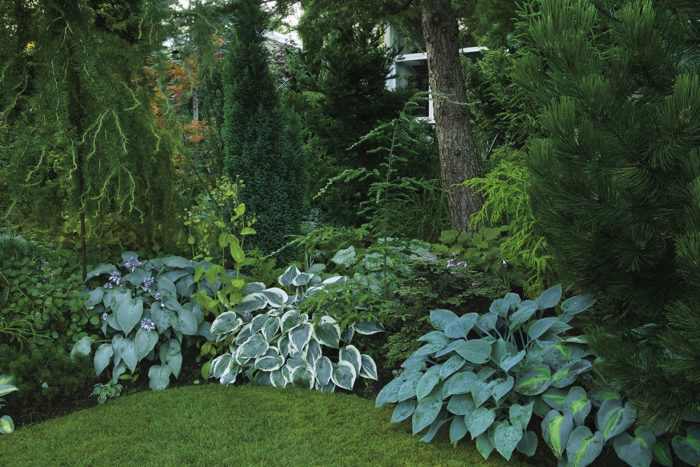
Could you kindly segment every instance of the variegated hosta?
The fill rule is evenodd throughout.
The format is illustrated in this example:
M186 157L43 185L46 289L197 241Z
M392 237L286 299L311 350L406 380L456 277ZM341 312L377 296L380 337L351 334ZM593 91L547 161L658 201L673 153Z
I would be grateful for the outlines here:
M593 364L585 358L590 355L583 337L563 337L573 317L591 306L595 300L587 296L573 297L562 303L560 316L544 316L544 311L555 307L561 299L561 286L546 290L536 301L522 300L512 292L493 302L488 313L481 315L474 313L459 316L448 310L431 310L430 320L435 330L421 337L427 343L402 364L403 372L380 391L376 403L377 407L387 403L396 403L392 421L399 422L412 416L413 434L428 429L423 440L430 441L442 425L449 423L450 441L457 442L469 433L483 457L487 458L494 449L507 459L517 450L528 455L535 453L538 436L528 427L533 412L553 420L548 433L554 433L551 427L574 426L574 420L585 419L591 405L579 405L580 387L571 387L581 374L590 370ZM567 443L553 435L548 442L559 458L563 458ZM567 396L555 407L548 398L553 394L559 395L563 392Z
M0 375L0 408L4 406L2 397L12 392L18 390L12 383L12 375ZM14 432L14 424L12 419L9 415L5 415L0 418L0 434L8 434Z
M99 315L102 323L102 332L106 338L97 348L94 355L94 367L98 377L107 367L112 366L111 381L115 383L128 369L132 374L142 360L153 361L158 358L159 363L151 365L148 373L151 390L164 389L169 384L170 376L178 377L182 363L181 344L184 337L198 335L209 337L209 323L205 322L201 307L190 299L198 284L194 277L195 264L190 260L176 256L142 262L138 260L135 253L126 252L122 255L121 272L114 264L101 264L90 272L86 280L94 278L104 278L104 284L90 291L86 307ZM85 336L75 344L71 353L89 355L92 351L93 339ZM200 286L212 287L202 278Z
M298 312L296 308L305 298L325 287L344 281L344 277L333 277L321 282L317 276L301 272L292 265L279 279L280 286L294 288L294 294L290 295L281 288L266 288L260 283L254 283L249 286L251 293L242 300L235 310L223 313L213 322L211 330L219 342L230 340L229 351L213 360L210 367L210 376L217 378L223 384L231 384L242 374L260 384L284 387L289 384L300 385L325 391L333 391L336 387L351 390L358 378L377 379L377 369L374 360L350 344L355 333L368 335L383 331L378 323L366 322L353 324L343 333L335 319L326 315L312 322L307 314ZM338 349L338 359L334 363L324 352L324 348Z

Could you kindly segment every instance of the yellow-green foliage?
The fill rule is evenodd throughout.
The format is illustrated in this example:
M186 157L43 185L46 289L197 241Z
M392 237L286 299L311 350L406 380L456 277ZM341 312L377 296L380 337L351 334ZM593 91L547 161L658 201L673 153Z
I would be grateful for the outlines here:
M546 240L536 233L534 225L535 221L530 204L529 196L527 192L528 182L528 172L524 165L524 152L509 148L499 148L494 153L494 157L500 159L492 171L480 178L475 178L465 181L463 185L472 188L476 188L484 195L485 201L482 209L471 216L470 223L473 228L486 224L508 226L508 234L500 246L502 257L507 259L516 267L525 269L526 280L523 286L526 295L531 297L540 294L551 280L553 275L551 261L551 256L548 252Z

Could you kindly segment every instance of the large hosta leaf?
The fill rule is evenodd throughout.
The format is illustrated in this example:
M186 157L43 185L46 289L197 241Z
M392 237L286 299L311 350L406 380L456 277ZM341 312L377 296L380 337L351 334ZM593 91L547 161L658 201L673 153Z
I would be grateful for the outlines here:
M284 363L284 359L280 356L264 356L257 359L254 364L254 367L259 370L267 372L270 372L281 368Z
M453 355L440 367L440 379L445 380L454 373L462 368L465 364L465 360L458 355Z
M566 453L569 464L575 467L584 467L591 464L599 456L602 451L604 444L603 435L599 430L594 435L588 427L584 426L580 426L571 432L566 445Z
M0 434L9 434L13 433L15 428L14 425L13 421L9 416L5 415L1 417L0 418Z
M379 322L375 321L362 321L358 322L354 322L352 326L358 334L366 335L370 335L384 331L383 327Z
M474 384L478 379L477 375L470 371L465 371L463 372L455 373L449 378L445 384L446 386L446 396L457 394L461 394L470 393Z
M561 285L557 285L544 291L536 300L537 303L540 309L545 310L543 309L554 308L558 304L561 298L562 294L562 290Z
M122 341L120 347L120 351L121 357L123 361L132 373L134 372L138 363L139 359L135 342L133 338L129 338Z
M495 410L484 407L478 407L469 416L466 421L466 425L471 435L472 439L474 439L484 433L493 423L495 419Z
M155 331L148 331L140 327L134 338L138 360L145 358L155 347L158 341L158 333Z
M242 344L239 350L240 353L243 357L254 358L264 355L268 349L269 345L261 334L253 334L246 342Z
M523 435L521 439L516 448L518 452L522 453L531 458L535 453L537 448L538 443L538 439L537 435L534 431L528 430Z
M649 430L643 427L637 427L634 438L625 432L614 438L613 445L617 456L631 466L642 466L647 467L651 464L653 456L653 448L656 441L656 436Z
M511 425L507 422L500 422L496 427L494 433L494 446L499 453L507 460L510 460L512 454L523 436L523 430L520 424Z
M88 356L91 352L91 347L94 340L92 337L86 336L77 341L73 347L70 354L72 360L77 355Z
M243 322L235 312L228 311L221 314L214 320L211 326L210 332L215 335L235 332L242 326Z
M431 395L431 396L426 397L419 401L413 414L412 421L412 426L413 434L416 434L433 423L440 412L442 405L442 400L435 396Z
M449 432L450 438L450 442L454 444L465 436L468 431L466 426L464 417L455 417L452 421Z
M529 423L533 410L534 402L530 402L529 404L525 405L516 404L512 404L509 408L509 419L512 425L513 424L519 423L523 429L526 429Z
M169 382L169 378L171 373L170 367L166 365L154 365L150 367L148 374L149 378L149 385L152 390L160 390L164 389L168 386Z
M562 313L560 317L563 321L568 323L574 316L588 309L596 302L595 298L589 295L583 295L581 296L574 296L564 301L561 306Z
M165 362L171 370L174 377L178 378L182 364L183 357L182 356L180 343L175 339L169 339L167 346L167 351L165 359Z
M532 396L540 394L546 390L551 385L551 369L546 365L535 365L528 368L518 380L515 386L515 391L525 395Z
M363 354L361 356L362 366L359 375L362 377L367 379L378 380L378 373L376 364L372 358L369 355Z
M453 339L466 338L469 333L477 321L478 317L478 313L470 313L452 320L447 323L444 329L444 332L446 336Z
M558 459L562 459L569 437L573 431L574 425L572 414L562 414L555 410L551 410L545 417L541 424L543 438Z
M330 382L333 369L331 360L328 357L322 356L316 360L315 365L314 372L319 383L323 386L327 385Z
M334 384L339 387L348 390L352 390L357 374L353 365L349 363L344 361L340 361L337 366L334 370L331 378Z
M404 380L397 378L390 382L380 390L375 403L375 407L377 408L387 403L394 403L399 401L399 392Z
M312 335L313 327L311 323L305 323L300 326L294 329L289 333L289 337L292 350L295 350L301 353L310 340ZM359 357L359 351L358 353L358 359Z
M584 424L586 419L590 413L592 408L592 404L583 388L576 386L570 389L564 402L564 406L572 415L577 426Z
M340 343L340 333L341 335L340 327L335 322L335 320L323 320L329 317L322 317L319 323L314 326L314 334L319 342L327 347L338 348Z
M580 359L575 361L567 363L564 367L559 370L552 375L552 387L561 388L569 386L575 382L580 375L588 371L592 368L592 364L589 360Z
M97 376L99 376L104 369L108 366L112 357L114 353L113 350L112 345L107 343L102 343L98 348L95 353L94 362L94 368Z
M409 375L403 382L400 388L398 398L399 402L416 396L417 385L424 374L417 372Z
M467 361L476 364L482 364L488 362L492 348L490 342L485 339L474 339L463 342L455 348L455 351Z
M596 424L599 430L602 431L605 442L611 439L627 430L634 422L637 411L627 404L624 408L622 402L618 399L608 399L603 403L598 411L596 418Z
M237 311L242 314L259 310L265 308L268 302L266 296L260 292L256 292L248 295L244 297L241 301L236 307Z
M441 410L436 418L430 426L426 433L419 441L427 443L433 439L439 430L449 419L449 415L445 410Z
M293 281L301 272L296 266L292 265L281 275L278 277L278 281L282 286L286 287L291 285Z
M440 378L439 374L440 368L436 366L434 366L424 374L418 382L416 386L416 396L419 401L429 395L432 391L435 386L440 382Z
M458 394L450 397L447 407L448 411L456 415L460 415L465 416L469 415L476 408L472 398L470 394Z
M673 449L678 458L690 465L700 465L700 426L696 425L688 427L686 436L677 435L673 437L672 442Z
M522 361L526 354L525 350L522 350L515 355L510 355L508 354L504 355L499 364L502 369L507 372L509 371L516 365Z
M417 404L415 399L410 399L401 402L397 404L395 409L392 415L391 422L397 423L406 419L411 416L414 412Z
M115 315L117 322L127 336L140 320L143 314L143 303L139 300L134 300L129 297L125 297L121 302L116 311Z
M268 302L272 307L279 308L286 304L289 298L288 294L283 290L279 288L274 287L272 288L266 289L260 292L265 296Z
M430 311L430 321L434 328L440 330L444 330L447 325L452 321L458 318L456 314L449 310L443 309L435 309Z
M339 354L339 360L346 361L351 364L355 369L357 374L359 374L362 366L361 352L353 345L349 345L340 349Z

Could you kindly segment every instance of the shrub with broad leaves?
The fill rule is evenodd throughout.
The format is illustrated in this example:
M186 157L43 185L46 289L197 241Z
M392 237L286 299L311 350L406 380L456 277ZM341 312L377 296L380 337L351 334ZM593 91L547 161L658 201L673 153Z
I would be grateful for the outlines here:
M212 322L211 333L215 335L218 342L226 342L229 346L228 351L213 360L210 367L210 376L219 380L223 384L233 384L241 374L259 384L279 387L298 385L324 391L334 391L336 387L351 390L358 378L377 379L377 366L369 355L363 354L350 343L355 333L368 335L383 331L378 322L369 321L352 323L343 333L335 318L325 315L312 317L297 310L298 305L308 297L327 287L331 287L345 281L345 277L337 276L322 280L314 274L302 272L292 265L278 279L279 284L289 289L290 293L278 287L266 288L264 284L257 282L249 284L248 293L234 310L223 313ZM328 357L330 349L337 349L337 360L333 361Z
M93 344L99 344L94 355L94 368L98 377L107 367L112 366L111 382L116 383L121 375L128 370L133 374L142 360L153 362L148 371L150 387L154 390L163 389L168 386L171 376L178 377L182 363L181 345L187 336L197 336L210 337L209 330L210 324L204 320L204 315L199 305L191 299L199 283L194 277L196 265L190 260L176 256L140 262L134 252L124 252L120 265L102 264L96 267L88 274L86 281L96 278L104 278L103 284L90 291L86 306L99 316L102 322L101 329L106 339L96 342L90 337L81 338L73 347L72 354L90 355ZM199 284L212 293L212 284Z

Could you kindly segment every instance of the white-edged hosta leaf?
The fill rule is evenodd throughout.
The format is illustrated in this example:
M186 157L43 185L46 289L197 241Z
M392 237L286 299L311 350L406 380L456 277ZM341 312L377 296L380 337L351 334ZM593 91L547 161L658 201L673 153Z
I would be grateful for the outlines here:
M380 323L376 321L357 321L352 324L352 326L358 334L366 335L370 335L385 331Z
M266 372L270 372L281 368L284 363L284 359L280 356L264 356L256 359L254 364L254 368Z
M274 371L270 372L270 383L271 383L273 387L279 388L283 388L285 387L287 383L282 373L282 369L279 369Z
M71 359L74 359L76 355L86 356L90 355L91 351L91 347L94 340L92 337L86 336L76 342L71 350L70 357L71 355Z
M211 326L210 332L215 335L235 332L242 326L243 322L235 312L228 311L219 315L213 322Z
M544 310L545 309L554 308L559 302L561 298L562 294L562 289L560 284L557 285L546 290L536 299L536 301L540 309Z
M315 324L313 330L317 340L326 347L339 348L341 331L339 325L335 323L335 320L324 321L323 317L319 323Z
M271 306L275 308L279 308L285 305L289 298L288 294L283 290L277 287L273 287L264 290L260 292L265 296L268 302Z
M239 350L241 357L255 358L265 354L269 347L268 343L261 334L256 333L252 335L249 339L240 346Z
M435 309L430 311L430 321L434 328L440 330L444 330L447 325L453 320L458 318L456 314L449 310L443 309Z
M138 360L145 358L155 347L158 341L158 334L155 330L151 331L147 331L146 329L140 327L136 333L134 339L136 350Z
M122 300L115 313L115 317L120 327L123 331L125 335L128 335L141 319L143 314L143 304L141 300L135 300L130 297L128 297Z
M526 352L525 350L522 350L516 354L512 356L508 354L504 355L499 364L502 369L507 372L511 369L516 365L522 361L525 356Z
M518 452L522 453L528 457L532 457L535 453L537 448L538 443L538 439L537 435L534 431L528 430L523 435L521 439L516 448Z
M251 332L254 333L259 332L267 321L269 317L268 314L260 314L253 317L249 324Z
M467 361L476 364L482 364L488 361L492 351L491 343L485 339L474 339L460 343L454 350Z
M444 380L459 370L464 366L466 362L461 356L457 355L453 355L440 367L440 379Z
M306 360L310 367L315 367L315 363L322 355L322 351L319 342L315 338L311 338L307 347L306 354Z
M232 354L223 354L213 359L209 368L209 377L217 378L217 379L221 377L227 369L232 358Z
M408 399L397 404L392 415L391 422L396 423L400 422L406 419L411 416L414 412L417 404L415 399Z
M166 365L152 365L149 370L148 374L149 378L149 387L153 390L160 390L164 389L168 386L169 382L169 378L171 373L170 367Z
M361 353L354 345L348 345L340 349L339 354L339 360L343 361L347 361L348 363L352 364L356 371L356 374L359 374L362 366Z
M280 319L280 329L283 334L287 333L295 327L301 322L301 318L299 313L295 310L289 310L283 314Z
M466 426L464 417L454 417L451 423L449 433L451 443L455 443L464 438L468 430Z
M412 430L414 435L427 427L433 423L439 414L442 407L442 400L441 400L435 396L431 395L420 400L417 405L412 417Z
M537 395L542 393L549 388L551 381L551 370L547 365L539 364L530 367L521 375L516 383L515 388L516 392L526 395L531 396Z
M378 380L378 373L376 364L370 356L366 354L361 355L362 366L359 374L361 378L362 377L367 379Z
M451 396L447 405L447 410L452 413L456 415L467 416L476 408L472 398L470 394L459 394Z
M596 426L603 434L604 441L606 442L625 431L635 422L637 411L628 404L623 407L622 402L618 399L607 399L601 406L596 416Z
M568 462L573 466L578 467L584 467L590 465L599 456L603 449L604 445L603 434L598 430L594 435L589 428L585 426L580 426L573 430L566 444L566 453Z
M13 433L15 428L14 425L13 420L7 415L3 415L0 419L0 434L9 434Z
M292 330L289 334L290 346L292 350L295 350L301 353L310 340L312 334L313 328L312 324L307 322L296 328ZM358 352L358 361L359 359L359 350Z
M353 327L349 325L341 334L341 341L347 343L351 342L354 336L355 331Z
M300 287L308 285L314 275L312 274L302 272L302 273L299 274L293 279L292 284L295 287Z
M432 391L435 386L440 382L440 378L439 373L440 367L434 366L425 372L416 385L416 389L415 390L417 399L420 400L428 396Z
M474 326L478 319L478 313L470 313L452 320L447 323L444 329L444 332L446 336L453 339L466 338L468 334Z
M275 316L270 316L263 325L261 329L262 334L269 343L273 338L280 328L280 318Z
M278 283L284 287L287 287L291 285L295 277L299 275L301 272L296 266L292 265L281 275L278 278Z
M466 420L466 425L470 433L472 440L484 433L493 423L495 419L495 410L484 407L479 407L472 412Z
M331 379L333 368L331 360L328 357L322 356L316 360L315 365L314 372L316 376L317 381L323 386L327 385Z
M558 459L562 459L569 437L573 430L574 424L572 415L568 413L562 414L556 410L551 410L544 418L541 424L543 439L550 448Z
M113 355L114 354L113 349L111 344L107 343L102 343L98 348L95 353L94 362L94 368L97 376L99 376L104 369L108 366Z
M334 369L332 374L331 379L336 386L348 390L352 390L357 374L353 365L345 361L340 361Z
M247 312L251 312L259 310L265 308L268 302L266 296L260 292L255 292L248 295L246 295L236 307L236 311L241 314L245 314Z
M513 452L516 448L523 436L523 430L520 424L516 424L512 425L505 421L497 424L494 433L494 446L499 453L507 460L510 460Z

